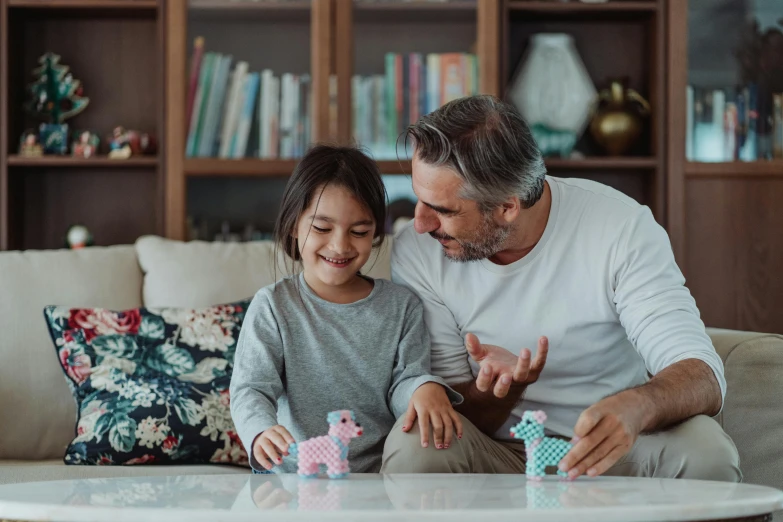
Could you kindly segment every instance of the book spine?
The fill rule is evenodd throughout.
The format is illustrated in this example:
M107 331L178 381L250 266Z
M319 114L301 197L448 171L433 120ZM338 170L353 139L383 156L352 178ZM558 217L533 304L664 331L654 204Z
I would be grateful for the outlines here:
M440 98L441 87L440 86L440 73L441 69L440 60L440 55L432 53L427 56L428 65L427 66L427 113L431 112L435 110L441 105Z
M385 78L386 118L386 144L393 144L396 137L397 122L396 107L396 97L395 90L396 82L395 78L396 74L395 69L395 56L392 52L385 55Z
M202 126L205 109L209 95L209 91L213 66L215 59L214 53L209 52L204 55L203 64L200 71L200 75L194 107L191 119L187 142L186 153L187 158L197 156L200 131Z
M191 60L189 84L188 96L186 110L186 121L189 122L191 121L198 85L200 75L200 71L203 59L205 41L204 37L196 37L194 41L193 52Z
M687 84L686 91L686 160L690 161L694 161L694 91L693 86ZM724 134L725 132L725 120L724 122Z
M244 86L244 105L237 125L236 138L237 143L233 151L233 158L240 158L245 157L247 148L248 140L259 84L259 74L254 72L248 75L247 79Z
M445 104L461 97L463 92L464 82L462 75L463 71L461 55L458 53L449 53L440 55L441 69L441 88L440 103Z
M783 93L773 94L773 115L772 119L773 123L773 157L777 159L783 159Z
M224 122L221 134L220 142L219 157L223 158L227 158L231 156L231 143L237 127L237 124L241 109L244 103L242 96L245 91L245 82L248 69L248 62L238 62L234 70L228 97L227 109L224 118Z

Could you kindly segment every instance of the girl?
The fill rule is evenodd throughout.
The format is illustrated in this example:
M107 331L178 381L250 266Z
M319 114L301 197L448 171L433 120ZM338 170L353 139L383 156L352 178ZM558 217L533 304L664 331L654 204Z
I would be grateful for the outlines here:
M249 308L240 333L230 390L232 417L255 470L297 471L294 459L285 459L289 444L327 433L327 414L333 410L351 409L364 434L351 442L348 459L354 472L377 472L380 468L384 440L398 417L407 412L404 430L409 431L416 416L421 424L422 444L426 445L430 422L435 428L436 448L448 448L455 429L461 437L461 423L451 404L463 400L440 379L429 375L430 349L421 303L409 290L385 280L363 277L359 271L383 240L386 217L386 192L376 163L355 148L320 145L310 149L295 170L284 192L274 238L291 261L301 263L302 271L259 290Z

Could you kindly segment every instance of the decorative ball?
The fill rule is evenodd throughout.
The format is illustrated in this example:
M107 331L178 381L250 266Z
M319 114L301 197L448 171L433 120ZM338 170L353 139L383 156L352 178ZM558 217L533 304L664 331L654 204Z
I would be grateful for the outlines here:
M68 230L66 234L66 242L69 249L78 249L93 245L93 238L91 232L84 225L73 225Z

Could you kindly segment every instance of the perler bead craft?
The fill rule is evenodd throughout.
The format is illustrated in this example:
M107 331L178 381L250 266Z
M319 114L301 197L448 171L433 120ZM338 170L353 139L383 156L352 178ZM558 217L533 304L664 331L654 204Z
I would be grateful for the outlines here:
M573 445L568 442L557 438L552 438L544 436L544 423L547 417L545 411L538 411L525 411L521 421L510 429L510 435L515 438L523 440L526 448L526 476L533 480L541 480L545 473L546 466L557 466ZM568 473L558 470L557 474L562 477L567 477Z
M355 420L353 412L348 410L331 411L327 417L329 428L328 434L289 445L289 452L291 456L298 457L298 474L303 477L317 477L320 465L326 465L328 477L333 479L344 478L349 474L348 451L348 445L351 439L362 435L362 428Z

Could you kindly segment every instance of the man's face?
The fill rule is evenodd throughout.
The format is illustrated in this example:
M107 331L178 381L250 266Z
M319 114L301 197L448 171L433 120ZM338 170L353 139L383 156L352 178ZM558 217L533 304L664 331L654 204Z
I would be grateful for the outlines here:
M445 256L452 260L461 262L474 261L491 257L503 250L506 241L512 230L511 225L502 222L496 212L483 213L475 201L464 199L460 196L463 183L456 173L446 167L437 167L420 161L414 153L412 164L412 179L413 189L418 199L415 212L414 227L419 234L428 233L442 244Z

